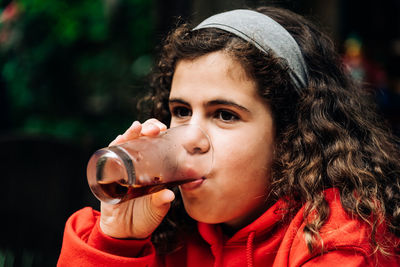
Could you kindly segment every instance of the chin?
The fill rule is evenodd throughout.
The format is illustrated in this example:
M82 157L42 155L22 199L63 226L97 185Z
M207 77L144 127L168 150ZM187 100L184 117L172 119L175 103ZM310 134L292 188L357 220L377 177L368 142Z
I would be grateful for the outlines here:
M199 222L210 224L216 224L224 222L223 218L221 218L217 216L212 216L210 209L201 209L194 207L191 205L184 204L187 214L193 219Z

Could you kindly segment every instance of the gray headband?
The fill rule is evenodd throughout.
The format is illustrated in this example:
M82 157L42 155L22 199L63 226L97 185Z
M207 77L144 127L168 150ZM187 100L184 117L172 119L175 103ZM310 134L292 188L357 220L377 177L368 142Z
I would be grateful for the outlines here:
M222 13L209 17L192 30L196 30L206 28L218 28L231 33L251 43L265 53L271 52L275 55L286 60L291 71L290 76L293 82L298 89L302 87L307 87L308 75L305 62L300 49L297 43L287 30L278 23L266 15L255 11L249 10L239 9Z

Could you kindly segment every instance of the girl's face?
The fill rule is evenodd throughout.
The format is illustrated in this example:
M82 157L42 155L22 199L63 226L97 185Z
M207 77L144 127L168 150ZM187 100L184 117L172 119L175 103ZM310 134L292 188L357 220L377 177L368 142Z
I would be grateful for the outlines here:
M268 192L270 176L270 169L274 147L274 124L270 108L257 93L256 84L246 73L242 66L225 53L219 51L208 54L193 60L182 60L178 62L173 78L169 101L170 110L172 115L171 127L183 124L197 124L208 133L214 147L214 161L213 170L203 179L180 186L180 189L186 210L191 217L198 221L215 224L222 223L231 228L237 229L246 225L262 214L267 209L266 196Z

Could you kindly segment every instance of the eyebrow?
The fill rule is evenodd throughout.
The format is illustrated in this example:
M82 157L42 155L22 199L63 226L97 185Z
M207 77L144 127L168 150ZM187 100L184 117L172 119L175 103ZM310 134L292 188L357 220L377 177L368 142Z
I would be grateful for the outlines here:
M207 107L220 105L231 106L246 112L250 113L250 112L247 108L232 101L227 100L223 99L216 99L208 102L207 102L205 106ZM172 98L170 99L169 100L169 104L172 104L176 103L185 105L190 106L190 104L186 101L182 99L178 98Z

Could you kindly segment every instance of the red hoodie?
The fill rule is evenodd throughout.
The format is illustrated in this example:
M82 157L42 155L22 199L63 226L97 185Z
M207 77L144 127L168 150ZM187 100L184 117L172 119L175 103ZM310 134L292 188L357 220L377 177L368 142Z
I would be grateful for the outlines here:
M279 222L282 217L282 201L279 201L254 222L240 230L230 238L225 236L218 225L198 223L198 231L192 238L188 239L185 246L176 252L162 257L156 255L155 250L150 240L124 240L111 238L102 233L99 226L99 213L89 208L82 209L71 216L66 225L62 249L58 263L58 267L67 266L133 266L138 267L155 266L178 267L182 266L197 267L220 267L271 266L275 267L290 266L385 266L400 266L400 257L398 250L399 239L382 229L377 233L377 238L384 236L392 256L384 256L380 253L374 253L369 242L370 230L369 226L347 215L344 211L340 203L338 190L330 189L324 192L330 208L330 216L320 231L323 241L324 253L309 254L303 235L303 210L302 208L288 225L283 225Z

